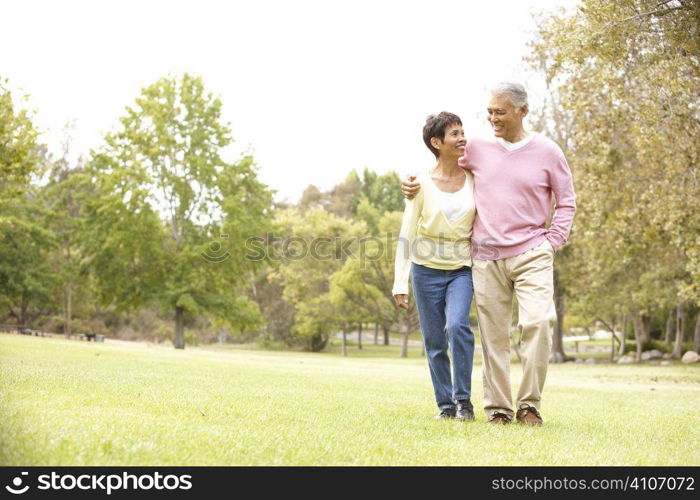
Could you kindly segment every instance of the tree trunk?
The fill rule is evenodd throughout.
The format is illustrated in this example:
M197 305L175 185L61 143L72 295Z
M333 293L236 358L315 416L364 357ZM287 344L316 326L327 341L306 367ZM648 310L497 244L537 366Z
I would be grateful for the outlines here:
M665 343L669 348L673 340L673 332L675 324L674 312L674 308L670 308L668 314L666 323L665 336Z
M377 345L378 343L378 331L379 327L378 323L375 322L374 327L374 345Z
M614 361L615 351L615 341L619 341L616 334L615 329L616 319L617 318L613 317L611 322L609 323L599 316L597 320L605 326L611 334L611 352L610 357L611 355L610 362Z
M66 284L65 293L65 316L64 333L67 339L72 335L72 284L70 281Z
M617 339L616 333L615 332L616 318L613 318L612 324L611 335L611 346L610 363L614 362L615 358L615 342Z
M408 338L410 331L409 322L406 314L399 323L401 332L402 338L401 348L399 357L403 358L407 357L408 343Z
M384 325L382 325L383 335L384 341L384 345L388 345L390 344L389 339L389 330L388 326Z
M557 363L562 363L566 361L566 357L563 344L563 328L565 313L565 298L562 292L560 294L561 286L555 286L555 307L557 318L557 320L553 334L552 345L552 350L550 354L550 362ZM555 284L556 282L556 271L555 273Z
M358 349L361 350L362 350L362 328L363 326L361 321L358 325Z
M676 315L676 337L673 351L671 356L675 359L680 359L682 354L682 346L684 338L685 309L682 301L677 304Z
M700 353L700 309L696 317L696 322L695 326L694 337L693 349L696 353Z
M19 321L20 325L23 325L28 327L27 322L27 314L28 304L23 300L20 309Z
M343 324L342 329L342 336L341 351L341 355L343 356L347 356L347 329L346 324Z
M175 325L174 347L177 349L185 349L184 330L184 308L180 307L176 307Z
M651 340L651 318L648 314L643 314L641 318L643 328L642 329L642 346L649 343Z
M622 330L621 334L619 350L618 352L619 356L624 356L626 352L627 324L628 326L628 313L623 316L622 326Z
M642 347L643 343L642 341L643 335L643 322L640 314L635 313L633 318L634 326L634 331L636 344L635 361L638 362L641 360Z

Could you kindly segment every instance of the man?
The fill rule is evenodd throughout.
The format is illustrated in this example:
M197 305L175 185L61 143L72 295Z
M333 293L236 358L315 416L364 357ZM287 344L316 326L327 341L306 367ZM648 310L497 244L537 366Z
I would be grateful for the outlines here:
M567 241L575 211L575 197L570 169L559 147L545 136L524 130L523 121L528 112L527 93L522 85L515 83L501 83L493 88L487 111L495 139L471 139L458 165L471 171L474 177L474 196L477 210L472 239L473 282L483 353L484 408L490 424L508 424L514 418L527 425L542 425L542 418L539 412L556 314L553 301L553 270L554 252ZM513 411L510 381L510 326L514 293L518 302L523 374L516 400L517 413ZM420 188L411 175L401 186L406 198L413 198ZM555 213L548 229L546 224L551 212L552 196L556 199Z

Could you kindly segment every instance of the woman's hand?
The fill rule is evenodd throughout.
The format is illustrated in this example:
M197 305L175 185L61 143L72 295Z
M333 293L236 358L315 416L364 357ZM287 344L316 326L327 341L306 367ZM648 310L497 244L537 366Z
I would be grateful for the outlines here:
M407 309L409 308L408 295L406 294L399 294L393 296L396 304L399 308Z
M420 183L416 182L415 180L417 176L415 175L409 175L402 181L401 188L402 192L405 198L409 199L413 199L420 190Z

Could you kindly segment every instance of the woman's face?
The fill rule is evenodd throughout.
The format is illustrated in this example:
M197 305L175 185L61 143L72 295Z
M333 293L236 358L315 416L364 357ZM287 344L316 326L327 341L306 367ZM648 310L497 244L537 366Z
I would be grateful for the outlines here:
M464 155L464 151L466 144L466 139L462 125L456 124L448 126L445 131L444 141L433 137L433 146L439 150L440 158L447 158L460 157Z

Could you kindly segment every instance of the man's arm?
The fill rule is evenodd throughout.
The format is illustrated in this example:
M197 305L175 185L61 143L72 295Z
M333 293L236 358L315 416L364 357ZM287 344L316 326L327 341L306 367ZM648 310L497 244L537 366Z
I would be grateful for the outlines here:
M576 209L576 200L571 172L563 153L552 172L552 190L555 196L556 202L554 215L546 236L555 251L566 243L571 230Z
M409 174L402 182L401 187L402 193L406 199L412 200L420 190L420 184L415 181L417 175L413 174ZM468 165L467 155L468 149L465 148L465 154L458 159L458 165L462 168L466 170L471 169Z
M409 174L402 182L401 187L402 193L406 199L410 200L414 198L420 190L420 184L416 180L417 174Z

